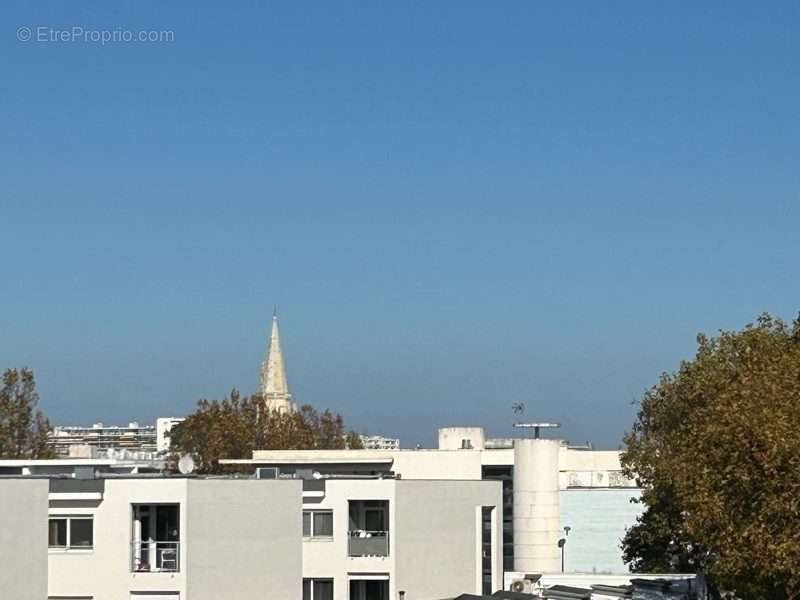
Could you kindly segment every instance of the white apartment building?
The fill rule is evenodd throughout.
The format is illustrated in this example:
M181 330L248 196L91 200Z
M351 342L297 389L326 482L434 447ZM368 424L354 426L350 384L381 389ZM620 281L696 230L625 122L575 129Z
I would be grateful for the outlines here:
M432 600L455 596L465 591L484 592L502 587L501 517L502 491L498 482L421 481L385 478L320 478L280 477L275 479L179 477L131 474L81 479L63 474L59 477L16 476L0 478L0 590L17 600L117 599L134 600L197 600L285 598L295 600ZM87 475L77 467L74 474Z
M632 501L641 496L635 481L623 476L619 451L602 451L571 447L562 441L545 439L489 440L480 427L452 427L439 429L439 449L421 450L362 450L254 451L251 459L222 461L249 469L264 467L287 473L308 470L331 476L382 474L417 480L493 481L502 481L503 568L507 572L559 573L563 572L625 573L629 570L622 560L620 543L627 527L632 526L643 508Z
M59 456L75 458L112 458L117 457L145 459L155 458L157 439L156 427L152 425L142 425L137 422L131 422L126 426L108 426L98 422L90 426L56 426L48 435L48 444Z

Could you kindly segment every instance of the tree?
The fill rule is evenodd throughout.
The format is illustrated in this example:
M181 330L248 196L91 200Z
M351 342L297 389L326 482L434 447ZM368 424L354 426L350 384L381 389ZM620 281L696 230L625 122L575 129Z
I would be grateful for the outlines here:
M189 453L195 456L199 473L222 473L240 470L233 466L220 465L219 460L223 458L251 458L253 450L310 449L341 449L362 447L360 437L353 432L346 432L342 417L327 410L320 414L310 405L301 406L296 412L281 413L267 409L263 398L257 394L243 398L234 388L229 396L220 401L199 400L196 412L174 427L170 434L171 450L175 455Z
M32 459L53 458L55 454L47 444L49 423L36 407L38 400L33 372L28 368L8 369L3 373L0 391L0 459Z
M643 397L633 429L626 435L623 465L629 475L637 477L643 487L642 501L647 509L622 541L625 558L636 570L669 567L676 570L702 569L720 589L734 589L744 598L800 599L800 392L800 318L790 326L765 314L740 331L722 331L716 339L699 335L695 359L683 362L676 373L666 374Z
M364 445L360 435L352 430L347 433L346 438L346 447L349 449L364 449Z

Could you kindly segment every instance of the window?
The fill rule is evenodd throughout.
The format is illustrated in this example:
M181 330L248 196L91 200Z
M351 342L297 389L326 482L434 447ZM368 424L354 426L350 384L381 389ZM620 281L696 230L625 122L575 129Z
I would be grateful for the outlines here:
M131 543L131 569L135 572L180 572L180 505L174 504L132 504Z
M303 511L303 537L333 537L333 513L329 510L311 510L309 511Z
M50 518L48 526L48 545L50 549L63 550L93 550L93 517L81 516L60 516Z
M333 600L333 579L303 579L303 600Z
M484 506L481 510L481 518L482 524L481 529L482 575L482 594L489 595L493 593L492 584L493 559L492 546L492 519L494 507L490 506Z

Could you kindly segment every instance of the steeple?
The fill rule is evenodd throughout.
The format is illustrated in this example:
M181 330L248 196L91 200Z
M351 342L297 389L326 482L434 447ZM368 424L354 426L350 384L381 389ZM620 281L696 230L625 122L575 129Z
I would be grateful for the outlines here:
M265 359L262 363L260 377L260 393L264 397L267 408L281 412L288 412L296 410L289 391L279 334L277 313L275 309L273 313L269 347Z

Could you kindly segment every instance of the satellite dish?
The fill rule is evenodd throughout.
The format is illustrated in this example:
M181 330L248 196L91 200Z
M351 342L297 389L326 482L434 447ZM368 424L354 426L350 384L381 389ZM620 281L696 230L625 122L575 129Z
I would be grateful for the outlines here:
M194 460L190 454L184 454L180 459L178 463L178 469L182 475L186 475L191 474L195 468L195 464Z
M313 479L317 479L316 480L322 479L322 474L318 471L314 471L312 474Z

